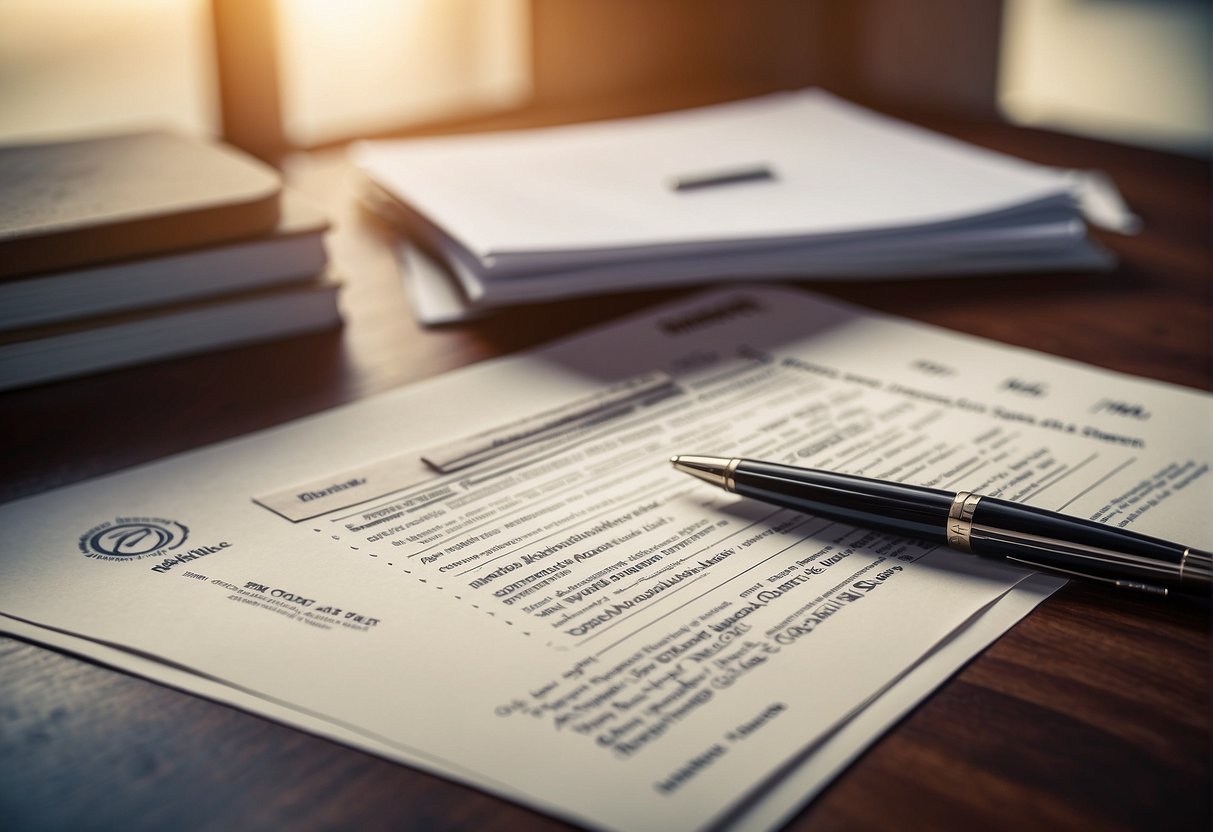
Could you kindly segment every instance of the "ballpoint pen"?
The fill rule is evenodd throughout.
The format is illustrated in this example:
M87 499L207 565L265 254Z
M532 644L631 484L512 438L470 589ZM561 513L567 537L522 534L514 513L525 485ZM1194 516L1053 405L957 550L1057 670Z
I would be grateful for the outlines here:
M740 495L819 516L945 544L958 551L996 558L1068 577L1081 578L1164 596L1176 590L1208 596L1213 580L1213 554L1111 526L982 495L948 491L748 459L679 455L670 460L676 469Z

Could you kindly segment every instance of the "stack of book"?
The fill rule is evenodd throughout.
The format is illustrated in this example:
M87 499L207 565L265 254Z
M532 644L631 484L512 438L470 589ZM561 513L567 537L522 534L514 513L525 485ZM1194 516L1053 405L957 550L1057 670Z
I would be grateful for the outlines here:
M406 282L422 321L455 320L499 306L590 294L711 281L762 279L851 279L1109 268L1113 257L1088 237L1086 220L1126 230L1135 222L1109 183L1094 175L1048 168L967 144L856 106L820 90L804 90L687 111L623 120L486 135L365 142L352 149L370 207L400 227L409 241L401 250Z
M168 132L143 132L64 142L0 146L0 390L145 362L338 326L336 283L326 274L327 260L323 239L329 225L323 213L285 189L275 170L226 146Z

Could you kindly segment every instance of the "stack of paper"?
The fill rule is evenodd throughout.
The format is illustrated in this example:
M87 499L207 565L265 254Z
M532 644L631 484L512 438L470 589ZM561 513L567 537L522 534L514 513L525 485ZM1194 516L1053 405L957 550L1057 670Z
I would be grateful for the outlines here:
M816 89L656 116L501 134L358 143L352 150L371 206L400 226L415 245L407 272L423 321L453 320L483 308L589 294L720 280L759 278L865 278L1034 270L1107 268L1112 256L1089 240L1079 203L1090 191L1107 224L1127 230L1134 221L1115 194L1092 177L1040 166L977 147L871 112Z

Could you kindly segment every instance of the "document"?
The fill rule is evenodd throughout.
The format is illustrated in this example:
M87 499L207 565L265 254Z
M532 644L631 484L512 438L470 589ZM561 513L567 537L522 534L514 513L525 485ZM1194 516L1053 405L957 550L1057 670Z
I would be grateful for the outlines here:
M1059 584L1002 564L747 501L678 474L666 462L672 453L743 455L1004 497L1209 547L1209 396L1064 362L777 288L715 291L527 354L490 362L296 423L0 508L0 606L6 627L468 783L597 829L772 828L897 718Z

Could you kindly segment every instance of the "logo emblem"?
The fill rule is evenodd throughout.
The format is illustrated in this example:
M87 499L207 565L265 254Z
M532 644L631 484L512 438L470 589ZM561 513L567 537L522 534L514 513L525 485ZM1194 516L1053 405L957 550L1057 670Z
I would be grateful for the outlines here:
M188 537L188 528L178 522L161 518L137 517L122 517L100 525L81 536L79 542L80 551L86 556L95 559L120 561L135 560L153 556L161 556L181 546Z

